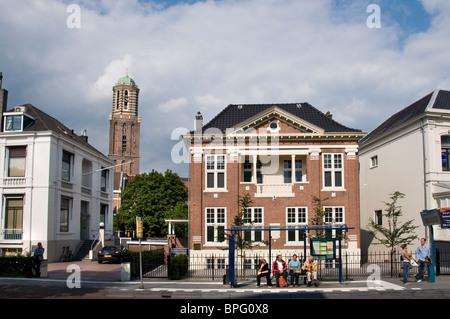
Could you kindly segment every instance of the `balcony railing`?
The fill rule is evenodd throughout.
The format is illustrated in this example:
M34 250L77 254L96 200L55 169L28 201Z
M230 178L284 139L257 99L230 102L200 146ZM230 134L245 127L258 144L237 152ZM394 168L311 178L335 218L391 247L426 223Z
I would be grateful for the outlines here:
M1 232L2 239L8 241L13 241L22 240L23 229L2 229Z
M269 196L290 197L294 196L294 194L292 190L292 184L257 184L257 195L262 196Z
M27 181L27 178L25 177L7 177L3 178L3 186L22 186L26 185Z

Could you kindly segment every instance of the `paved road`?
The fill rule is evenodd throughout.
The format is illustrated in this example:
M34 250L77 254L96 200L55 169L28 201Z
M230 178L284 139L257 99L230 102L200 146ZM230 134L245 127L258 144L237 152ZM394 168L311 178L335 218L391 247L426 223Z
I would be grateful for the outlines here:
M73 263L57 263L48 265L48 278L12 278L0 277L0 298L5 299L145 299L199 300L276 299L361 299L396 298L403 299L421 298L446 299L450 298L450 276L442 276L436 277L436 283L422 282L405 286L401 284L400 278L384 279L379 282L356 281L338 282L321 282L320 287L281 288L256 287L255 282L244 282L232 289L228 286L224 286L221 282L201 282L189 280L179 281L173 281L161 279L145 279L143 289L140 289L140 281L120 282L120 264L100 264L88 261ZM71 265L80 270L79 277L75 278Z

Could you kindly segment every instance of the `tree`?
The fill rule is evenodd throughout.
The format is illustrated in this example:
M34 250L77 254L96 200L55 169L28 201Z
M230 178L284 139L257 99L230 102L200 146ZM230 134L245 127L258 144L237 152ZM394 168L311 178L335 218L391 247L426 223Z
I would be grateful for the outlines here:
M405 197L405 194L398 191L396 191L390 195L391 202L385 202L387 207L384 214L382 216L386 217L387 223L387 227L380 225L371 217L367 226L370 234L379 242L375 244L381 244L390 249L391 257L391 274L393 274L393 256L398 245L403 243L408 244L417 239L419 237L414 234L414 230L420 226L413 226L414 219L407 221L402 224L400 221L402 214L401 206L397 206L397 201Z
M325 224L324 218L326 212L323 208L323 202L329 199L328 198L322 199L318 198L320 197L313 196L312 195L312 200L314 215L314 217L310 218L310 222L311 226L321 226ZM314 235L318 238L325 238L327 233L323 230L316 230Z
M176 217L186 219L187 217L187 191L185 185L179 176L168 169L164 175L154 170L150 173L137 174L127 185L121 194L121 200L122 204L117 214L114 219L114 230L136 230L136 217L139 216L143 218L144 228L144 236L151 237L162 237L167 235L168 229L164 219Z
M253 202L249 194L242 196L238 196L238 204L239 210L237 214L234 218L234 226L246 226L250 226L254 223L246 223L245 218L245 213L247 208L250 207ZM235 234L235 245L242 256L242 250L252 247L252 242L245 240L243 235L243 231L237 231Z

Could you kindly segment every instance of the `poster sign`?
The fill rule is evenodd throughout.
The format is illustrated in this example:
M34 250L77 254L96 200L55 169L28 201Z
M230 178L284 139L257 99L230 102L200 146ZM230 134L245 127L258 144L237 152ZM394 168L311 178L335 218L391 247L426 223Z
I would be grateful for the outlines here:
M446 207L448 208L441 208L441 215L442 221L441 228L445 228L446 229L450 228L450 208Z
M441 225L442 223L442 218L441 211L438 209L434 209L432 210L425 210L420 213L421 215L422 221L424 226Z
M313 256L318 257L318 259L335 259L336 257L336 238L311 238L310 240L311 254Z
M143 238L143 221L142 217L136 217L136 227L137 237L139 238Z

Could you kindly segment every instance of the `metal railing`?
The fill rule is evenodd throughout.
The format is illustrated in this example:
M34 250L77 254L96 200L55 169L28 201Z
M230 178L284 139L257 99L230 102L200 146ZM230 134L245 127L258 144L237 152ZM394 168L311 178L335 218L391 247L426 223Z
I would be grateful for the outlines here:
M366 279L376 271L382 278L393 277L402 277L403 271L399 253L392 255L388 252L372 253L365 254L344 252L342 256L342 278L345 280L362 279ZM227 274L228 264L228 253L215 254L198 254L189 256L189 269L188 276L193 279L202 280L223 281L223 275ZM275 260L275 256L269 259L269 255L248 253L243 256L236 256L235 267L236 279L239 281L254 280L256 277L260 258L266 259L270 264ZM318 271L318 278L321 280L339 280L339 259L333 260L319 260ZM444 251L436 251L436 275L450 275L450 252ZM409 274L410 278L418 272L418 267L411 267ZM298 259L302 262L305 260L302 254L298 254ZM414 252L412 257L415 258Z
M2 229L1 231L2 239L5 240L13 240L11 241L18 240L22 240L23 230L24 229Z

